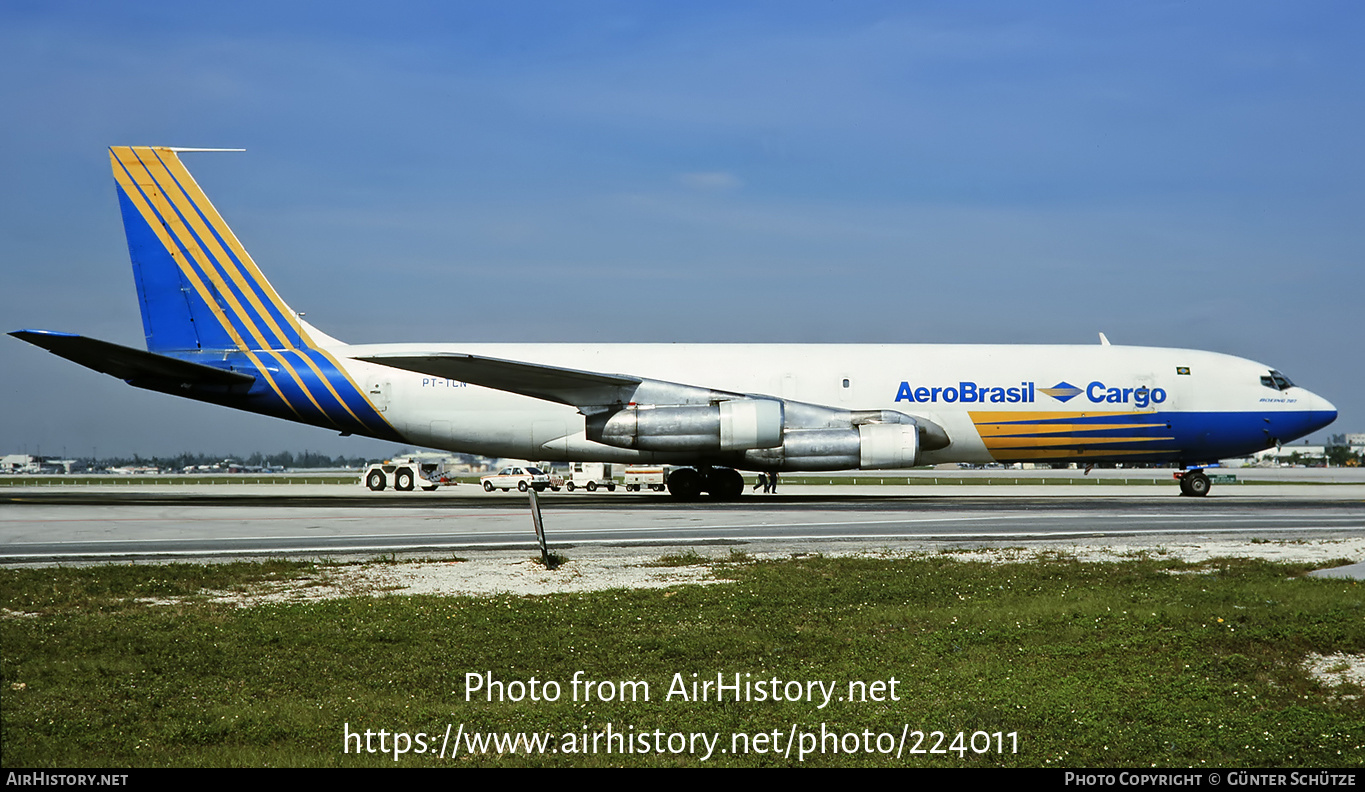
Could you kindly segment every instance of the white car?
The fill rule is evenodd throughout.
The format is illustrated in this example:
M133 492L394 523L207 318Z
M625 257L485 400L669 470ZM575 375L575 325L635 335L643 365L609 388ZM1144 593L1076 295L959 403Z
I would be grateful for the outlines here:
M505 492L515 488L523 492L529 488L533 488L538 491L543 491L548 488L558 492L560 487L554 482L549 474L535 467L510 466L502 469L497 473L484 476L480 478L484 490L490 492L496 489L501 489Z

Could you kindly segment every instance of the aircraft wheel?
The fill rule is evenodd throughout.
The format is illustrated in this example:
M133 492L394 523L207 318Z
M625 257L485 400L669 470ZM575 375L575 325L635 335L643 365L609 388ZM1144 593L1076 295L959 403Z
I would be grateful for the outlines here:
M412 491L414 488L414 477L412 472L407 469L400 469L395 475L395 489L401 491Z
M491 492L495 489L491 481L485 481L483 484L483 489L487 492Z
M367 487L372 491L381 491L385 489L386 483L386 477L382 471L376 470L370 473L367 477L366 482Z
M569 492L573 492L576 486L574 482L570 481L571 482L567 482L566 486Z
M702 478L699 472L691 468L680 468L675 470L668 476L667 487L673 497L679 500L696 500L702 492Z
M586 484L586 489L590 492L595 492L597 488L597 484L593 481L589 481L587 485Z
M730 468L713 468L710 475L706 476L706 486L708 493L716 500L733 500L739 498L744 491L745 483L742 475L737 470Z
M1207 475L1200 471L1192 471L1182 476L1181 481L1182 494L1195 497L1202 497L1207 495L1211 487L1211 483Z
M518 482L518 490L522 492L526 492L528 488L526 481L522 481Z
M607 490L610 492L614 492L617 486L613 483L607 485Z

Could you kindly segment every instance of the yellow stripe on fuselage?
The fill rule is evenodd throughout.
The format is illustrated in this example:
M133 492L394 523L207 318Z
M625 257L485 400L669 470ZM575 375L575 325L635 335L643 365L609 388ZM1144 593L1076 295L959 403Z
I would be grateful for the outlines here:
M1170 440L1174 437L1095 437L1091 438L1061 437L1040 438L1036 437L995 437L982 439L988 450L1018 448L1037 448L1058 446L1096 445L1112 443L1133 443Z
M1157 450L1114 450L1108 449L1094 450L1072 449L1038 449L1034 450L1004 450L999 453L991 453L992 458L998 461L1004 461L1038 459L1053 459L1116 456L1131 456L1159 454L1164 452Z
M975 424L981 438L1030 435L1047 436L1065 433L1079 433L1099 431L1124 430L1147 428L1166 427L1166 423L1140 424L1035 424L1022 426L1015 424L1010 425L992 424Z
M969 411L970 419L976 424L1007 424L1040 426L1045 428L1049 422L1070 421L1087 418L1106 418L1119 419L1129 416L1154 416L1151 412L1134 411L1124 412L1092 411L1052 412L1012 411Z

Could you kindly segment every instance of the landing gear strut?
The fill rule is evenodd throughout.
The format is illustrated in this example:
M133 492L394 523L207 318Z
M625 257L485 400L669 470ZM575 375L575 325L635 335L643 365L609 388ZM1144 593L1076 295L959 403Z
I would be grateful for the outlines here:
M1209 478L1202 469L1193 469L1177 475L1182 496L1202 497L1208 494L1211 487L1211 483Z

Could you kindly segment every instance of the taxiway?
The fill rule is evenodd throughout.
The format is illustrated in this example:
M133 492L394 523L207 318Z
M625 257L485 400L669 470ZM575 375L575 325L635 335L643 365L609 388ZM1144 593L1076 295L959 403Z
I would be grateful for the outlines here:
M738 502L679 503L663 496L616 493L552 493L540 498L550 546L684 547L706 545L800 545L806 552L831 547L922 549L969 544L993 546L1110 539L1155 545L1199 540L1286 541L1365 538L1365 486L1230 486L1205 499L1180 498L1169 487L921 487L791 487L777 496L747 495ZM0 564L131 560L214 559L268 556L335 557L531 548L535 541L526 495L482 492L473 487L452 488L436 493L370 493L334 485L275 486L16 489L0 493Z

